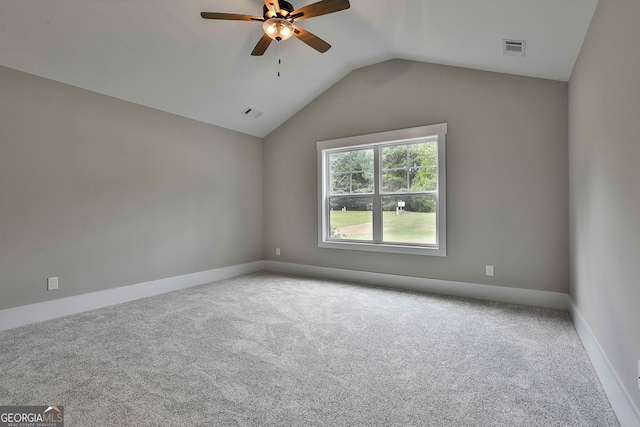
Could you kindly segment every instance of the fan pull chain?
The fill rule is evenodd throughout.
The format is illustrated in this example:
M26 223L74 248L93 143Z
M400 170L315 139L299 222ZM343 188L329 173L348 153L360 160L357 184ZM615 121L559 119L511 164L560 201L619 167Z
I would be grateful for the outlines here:
M278 59L277 72L277 77L279 78L281 75L280 71L281 59L281 44L279 40L278 39L278 43L276 43L277 55Z

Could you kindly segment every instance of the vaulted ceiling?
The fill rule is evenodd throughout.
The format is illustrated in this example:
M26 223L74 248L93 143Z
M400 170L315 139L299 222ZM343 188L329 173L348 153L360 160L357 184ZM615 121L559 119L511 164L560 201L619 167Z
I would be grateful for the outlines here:
M328 52L321 54L294 38L271 45L263 56L254 57L249 54L263 33L261 22L203 20L200 11L262 15L263 1L256 0L1 0L0 5L0 65L19 70L154 108L260 137L264 137L352 70L389 59L398 58L564 81L568 81L598 0L351 0L351 9L302 21L299 25L333 45ZM525 58L503 55L503 39L526 40ZM264 113L258 118L249 118L241 114L248 106ZM296 9L309 4L314 0L289 0Z

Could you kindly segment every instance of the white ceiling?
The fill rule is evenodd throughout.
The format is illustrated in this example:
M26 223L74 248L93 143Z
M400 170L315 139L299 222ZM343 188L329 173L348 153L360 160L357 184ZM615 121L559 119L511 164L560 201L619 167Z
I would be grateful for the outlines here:
M271 45L263 57L251 57L250 53L262 34L261 24L255 22L203 20L200 11L262 15L262 0L0 0L0 65L5 66L129 101L263 138L328 88L354 69L393 58L398 58L565 81L569 78L598 0L351 0L351 9L302 21L298 25L327 41L333 47L322 55L295 38ZM502 39L526 40L526 58L502 56ZM258 120L240 115L247 106L265 112ZM314 0L289 0L296 9L309 4Z

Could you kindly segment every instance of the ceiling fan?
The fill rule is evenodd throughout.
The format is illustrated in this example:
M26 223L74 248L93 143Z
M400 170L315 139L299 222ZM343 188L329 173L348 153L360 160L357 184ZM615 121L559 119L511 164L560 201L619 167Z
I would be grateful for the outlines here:
M200 13L203 19L254 21L263 22L264 34L251 53L252 57L263 55L272 40L281 41L293 36L321 53L325 52L330 49L331 45L313 34L295 25L295 22L347 9L351 6L348 0L323 0L295 10L291 4L283 0L264 0L263 17L238 14L206 12Z

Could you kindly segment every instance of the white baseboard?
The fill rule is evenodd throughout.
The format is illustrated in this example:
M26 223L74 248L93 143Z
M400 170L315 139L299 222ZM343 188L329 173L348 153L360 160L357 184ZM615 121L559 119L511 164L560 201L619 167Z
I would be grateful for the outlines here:
M0 311L0 331L87 311L165 293L252 273L264 269L264 260L250 263L220 268L126 286L39 303L7 309Z
M334 268L270 261L265 261L265 269L270 271L325 278L396 288L478 299L557 309L568 310L569 298L567 294L554 292L521 289L479 284L424 278Z
M629 394L623 385L586 321L575 305L570 301L569 311L578 334L605 391L615 413L622 427L640 427L640 412L634 403Z

